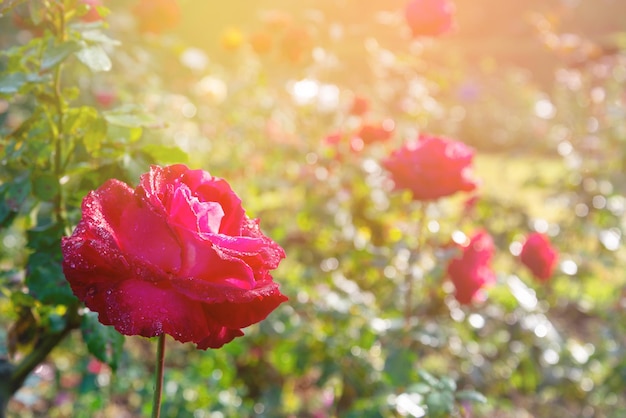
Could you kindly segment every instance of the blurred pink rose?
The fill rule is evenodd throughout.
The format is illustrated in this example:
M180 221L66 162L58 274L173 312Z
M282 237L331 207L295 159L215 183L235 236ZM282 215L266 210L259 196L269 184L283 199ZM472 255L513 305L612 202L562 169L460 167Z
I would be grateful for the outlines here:
M90 6L90 7L86 14L82 15L80 19L85 22L93 22L97 21L102 20L102 16L98 13L97 6L103 5L101 0L81 0L81 3L85 4Z
M95 98L96 102L104 108L110 108L117 99L117 93L113 90L98 90L93 93Z
M419 140L410 142L395 151L381 163L389 171L395 184L395 189L407 189L411 191L415 200L422 201L433 200L454 194L461 191L471 191L475 189L477 184L472 173L472 163L474 151L464 143L440 137L425 135L420 135Z
M378 123L367 123L363 124L355 136L360 137L363 142L366 145L372 144L378 142L383 142L388 140L392 137L395 126L394 120L388 119Z
M477 293L484 288L495 283L496 277L491 267L491 263L495 250L492 238L486 231L478 231L471 239L468 245L463 247L461 257L452 259L449 264L447 270L448 275L451 279L456 289L455 296L459 303L464 304L470 304L474 300Z
M365 98L360 96L356 96L353 100L349 113L356 116L361 116L367 113L370 107L369 100Z
M455 8L453 3L449 0L411 0L406 4L405 13L405 17L414 37L421 36L425 36L429 37L438 36L450 31L454 26L454 16Z
M540 233L531 233L527 238L523 245L520 255L520 259L523 264L528 267L534 276L541 281L546 281L552 277L557 261L557 252L552 246L548 238L544 235Z

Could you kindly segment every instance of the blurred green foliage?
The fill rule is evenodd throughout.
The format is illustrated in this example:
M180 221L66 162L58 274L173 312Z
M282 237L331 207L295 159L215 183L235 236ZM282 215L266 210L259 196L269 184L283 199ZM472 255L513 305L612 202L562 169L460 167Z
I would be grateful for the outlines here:
M229 180L250 216L260 218L263 230L286 249L287 257L273 276L291 300L223 349L204 352L167 340L163 416L225 417L568 416L622 417L626 382L624 297L626 182L626 133L624 129L626 60L620 50L602 55L597 34L583 35L594 19L571 18L591 3L573 9L555 2L525 2L523 10L543 12L528 21L501 9L493 11L497 29L529 37L530 50L552 57L551 84L523 68L495 53L460 53L478 30L462 23L487 10L458 0L459 33L442 40L411 40L401 18L403 2L366 3L356 15L350 1L303 5L267 0L255 8L233 1L231 8L181 1L185 23L176 33L139 34L127 2L111 1L105 22L82 23L77 1L3 2L0 7L13 7L0 20L0 135L0 220L1 360L33 373L19 375L8 416L91 417L144 416L150 414L154 349L151 340L122 337L82 309L62 277L58 242L78 222L82 197L111 177L134 185L151 164L183 162ZM464 207L466 196L454 196L423 207L404 193L395 193L379 162L393 149L422 130L461 139L478 149L475 167L483 182L475 208ZM445 276L447 261L455 255L451 238L483 228L495 238L497 283L482 302L460 307ZM548 233L560 254L560 269L550 283L537 283L514 257L524 236L533 229ZM390 141L364 145L352 140L363 122L391 120L395 131ZM13 13L46 23L42 34L14 26ZM366 97L372 109L363 117L349 114L354 96ZM240 26L225 39L222 26L206 25L204 15ZM406 278L414 281L411 316L405 318ZM252 36L261 31L270 37L270 50L255 49ZM419 234L418 212L426 210L425 234ZM582 25L578 38L562 39L562 31L573 31ZM337 145L324 139L336 131L344 134ZM286 11L268 15L269 8Z

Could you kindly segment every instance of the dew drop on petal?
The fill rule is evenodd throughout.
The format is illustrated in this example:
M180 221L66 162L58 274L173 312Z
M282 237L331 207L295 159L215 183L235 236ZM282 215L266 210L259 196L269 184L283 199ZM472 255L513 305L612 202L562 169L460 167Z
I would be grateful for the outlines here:
M87 293L88 296L93 297L96 293L96 287L94 286L92 286L88 288Z

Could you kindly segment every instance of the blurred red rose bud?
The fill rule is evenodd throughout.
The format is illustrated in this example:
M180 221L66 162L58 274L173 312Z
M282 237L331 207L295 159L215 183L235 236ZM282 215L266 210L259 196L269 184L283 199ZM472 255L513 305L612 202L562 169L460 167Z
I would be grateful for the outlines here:
M532 273L535 277L541 281L547 281L552 277L557 261L557 252L552 246L547 236L540 233L532 233L527 238L522 247L520 255L520 260Z
M431 37L438 36L450 31L454 26L454 16L455 8L453 3L449 0L412 0L407 3L405 10L405 17L414 37L423 36Z
M456 290L455 297L461 304L470 304L476 297L480 290L496 282L496 277L491 267L491 263L495 250L492 237L486 231L480 231L473 236L468 244L462 247L462 252L461 256L451 260L447 268L447 272L454 285Z

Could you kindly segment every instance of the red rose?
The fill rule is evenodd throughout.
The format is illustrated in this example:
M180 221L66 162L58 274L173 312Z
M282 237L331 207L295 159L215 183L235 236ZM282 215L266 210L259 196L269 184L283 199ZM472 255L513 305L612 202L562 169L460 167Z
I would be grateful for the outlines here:
M538 233L532 233L527 238L522 248L520 255L521 262L530 269L533 275L538 279L542 281L547 281L552 275L556 266L557 260L557 252L551 245L549 240L545 235Z
M93 22L97 21L102 20L102 16L101 16L96 8L102 4L101 0L81 0L81 4L82 3L89 6L89 10L85 14L81 16L81 20L85 22Z
M473 236L468 245L462 248L462 254L460 258L452 259L449 264L447 270L448 275L451 279L456 289L455 296L458 301L462 304L470 304L480 289L492 284L496 281L495 273L491 270L491 260L495 251L493 241L490 235L484 231L480 231Z
M359 96L355 96L353 100L350 110L350 114L358 116L362 116L368 112L370 107L368 99Z
M433 136L421 135L418 141L410 142L395 151L383 162L383 166L391 173L396 189L407 189L412 191L414 200L432 200L451 195L460 191L473 191L476 187L476 182L472 176L471 165L474 154L473 150L461 142Z
M370 144L378 142L382 142L386 141L390 139L393 133L395 126L394 120L387 119L382 122L374 124L370 123L363 124L357 134L357 137L361 138L364 144Z
M176 0L140 0L138 4L134 7L133 12L138 22L139 30L144 33L150 33L159 34L175 27L180 20L180 9Z
M72 236L62 239L63 269L74 293L91 310L99 313L99 321L106 325L112 325L122 334L149 337L167 334L182 342L194 341L200 349L217 348L243 334L241 329L262 320L287 298L281 294L270 273L285 255L283 249L260 231L258 220L251 220L246 216L240 200L225 181L200 170L191 170L182 164L166 167L152 166L149 173L142 175L139 186L134 190L119 180L110 180L98 189L89 193L82 203L83 216Z
M117 99L117 93L113 90L98 90L94 92L95 101L99 104L104 108L110 108Z
M343 132L338 131L330 134L324 138L324 142L325 144L335 146L340 144L343 138Z
M451 30L454 25L454 21L453 16L455 11L454 4L448 0L412 0L407 3L405 10L405 17L414 37L421 36L439 36Z

